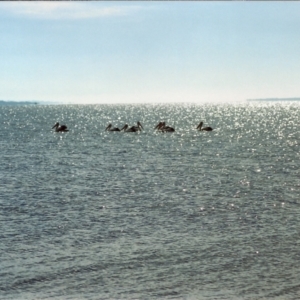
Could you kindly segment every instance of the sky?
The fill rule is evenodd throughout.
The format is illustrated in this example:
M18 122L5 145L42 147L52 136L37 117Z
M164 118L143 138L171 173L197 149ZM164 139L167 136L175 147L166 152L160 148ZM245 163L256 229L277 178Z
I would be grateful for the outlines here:
M233 102L259 98L281 98L300 97L300 2L260 1L256 2L234 1L202 1L180 2L158 1L82 1L71 2L41 1L39 2L0 2L0 100L27 100L67 103L151 103L174 102Z

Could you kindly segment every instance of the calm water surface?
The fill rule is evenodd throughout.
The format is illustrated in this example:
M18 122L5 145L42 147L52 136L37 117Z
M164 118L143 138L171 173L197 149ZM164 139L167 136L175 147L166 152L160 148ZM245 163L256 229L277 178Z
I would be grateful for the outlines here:
M300 299L300 180L299 143L300 103L248 103L232 105L152 105L36 106L0 107L0 225L0 299L193 299ZM140 133L104 132L105 127L111 122L114 126L133 125L139 120L145 129ZM157 133L152 129L160 120L176 128L176 133ZM69 133L54 133L51 128L58 121L69 126ZM201 120L215 129L211 132L198 132L195 128Z

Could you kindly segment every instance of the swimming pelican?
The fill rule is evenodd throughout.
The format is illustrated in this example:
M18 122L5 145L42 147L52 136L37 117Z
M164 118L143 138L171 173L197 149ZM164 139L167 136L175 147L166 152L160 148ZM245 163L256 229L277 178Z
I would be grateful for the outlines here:
M58 122L51 128L54 129L55 127L55 132L67 132L70 130L68 130L66 125L59 125L59 122Z
M133 132L142 131L140 130L144 128L143 127L139 121L137 122L137 126L132 126L129 128L128 124L125 124L123 127L120 131L124 130L124 132Z
M175 129L173 127L167 126L166 127L165 122L159 122L155 128L156 129L163 132L175 132Z
M196 129L198 129L200 131L211 131L214 129L211 127L206 127L202 128L203 124L202 120L197 127Z
M112 124L110 124L106 127L105 131L120 131L120 129L116 127L112 127Z

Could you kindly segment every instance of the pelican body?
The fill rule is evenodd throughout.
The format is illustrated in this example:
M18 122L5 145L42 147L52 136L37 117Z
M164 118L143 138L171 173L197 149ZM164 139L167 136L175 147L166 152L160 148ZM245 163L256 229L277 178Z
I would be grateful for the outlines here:
M112 124L110 124L106 127L105 131L120 131L120 129L116 127L112 127Z
M200 131L211 131L214 129L211 127L203 127L202 129L203 124L202 120L197 127L196 129L198 129Z
M67 132L70 130L68 130L66 125L59 125L59 122L58 122L51 128L54 129L55 127L55 132Z

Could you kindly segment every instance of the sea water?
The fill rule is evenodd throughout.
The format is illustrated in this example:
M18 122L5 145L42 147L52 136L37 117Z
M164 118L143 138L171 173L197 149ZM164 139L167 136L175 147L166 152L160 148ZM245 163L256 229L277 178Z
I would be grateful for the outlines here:
M251 102L240 104L196 105L60 105L0 106L0 225L0 299L208 299L300 299L300 203L299 144L300 104L296 102L276 103ZM139 133L109 132L104 130L109 123L118 127L135 125L139 120L145 128ZM154 127L160 120L175 128L175 133L155 132ZM68 126L69 132L56 134L51 128L57 121ZM195 130L200 121L215 130L209 132Z

